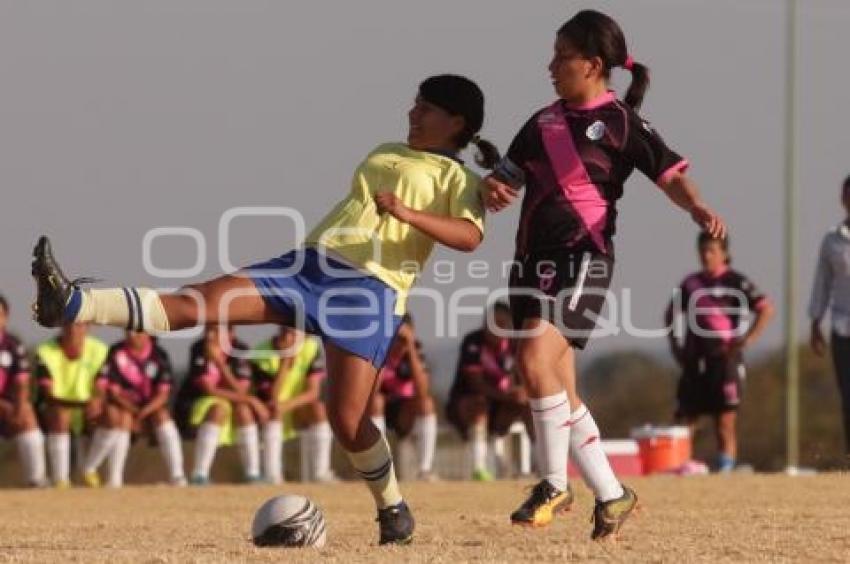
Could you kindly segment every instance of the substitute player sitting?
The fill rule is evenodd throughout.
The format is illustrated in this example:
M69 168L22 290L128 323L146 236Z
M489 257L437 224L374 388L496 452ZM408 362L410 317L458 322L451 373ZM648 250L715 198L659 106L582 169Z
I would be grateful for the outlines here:
M181 486L186 484L183 466L183 457L179 433L168 411L168 401L173 382L173 372L168 354L147 333L127 331L125 340L113 345L102 373L107 382L106 424L95 431L91 446L88 451L84 468L85 481L91 486L99 485L98 467L106 456L110 456L110 463L108 483L110 487L120 487L123 483L124 468L132 432L154 432L167 467L170 483Z
M411 433L415 439L418 464L417 476L419 480L432 481L437 479L433 467L437 436L437 423L435 403L430 392L430 376L421 349L421 343L416 339L415 330L411 316L406 315L389 352L386 363L380 374L380 390L383 401L383 409L387 427L396 433L399 440L406 440Z
M251 394L251 370L248 347L235 337L231 328L222 333L217 325L206 328L205 337L193 344L191 351L189 379L184 387L186 393L180 401L188 404L189 423L196 429L194 465L190 480L193 485L205 485L209 483L210 472L218 446L233 444L235 438L246 482L260 481L259 436L257 422L264 423L268 418L268 409L260 400Z
M60 489L70 487L70 466L71 432L79 438L88 426L92 426L103 413L105 379L98 377L108 353L108 347L98 339L88 335L88 325L84 323L74 323L63 327L59 336L42 343L37 348L36 378L40 389L40 401L47 430L47 451L53 484Z
M16 444L26 484L31 487L40 487L46 485L44 437L38 425L34 409L30 401L30 364L26 349L16 337L7 331L7 323L9 311L8 304L4 297L0 295L0 435L13 439Z
M737 456L736 425L737 411L740 404L745 374L742 352L757 340L773 315L774 309L768 298L743 274L728 267L731 262L728 237L720 239L703 232L698 236L697 244L702 270L686 277L679 287L678 294L668 306L665 317L669 327L678 313L687 319L684 343L678 341L674 332L668 336L672 354L683 369L678 390L677 420L693 428L700 416L708 415L714 418L719 450L716 467L720 473L734 470ZM755 316L747 331L743 325L746 317L751 311Z
M264 478L271 483L278 484L283 481L283 468L282 443L302 433L302 467L307 469L306 476L301 476L304 481L330 479L330 451L332 444L332 436L324 405L321 400L321 388L325 375L319 340L287 327L281 327L279 333L273 338L255 347L252 361L255 395L268 407L270 415L263 429L263 460Z
M487 466L487 434L492 438L491 445L502 472L506 466L504 459L504 437L514 422L523 421L531 434L532 430L527 394L517 380L514 346L509 339L499 335L494 328L500 329L502 333L512 329L512 319L510 310L506 303L498 302L492 305L493 328L486 321L483 327L466 335L463 340L454 382L450 391L447 412L449 420L468 444L473 471L472 478L477 481L489 481L494 478Z

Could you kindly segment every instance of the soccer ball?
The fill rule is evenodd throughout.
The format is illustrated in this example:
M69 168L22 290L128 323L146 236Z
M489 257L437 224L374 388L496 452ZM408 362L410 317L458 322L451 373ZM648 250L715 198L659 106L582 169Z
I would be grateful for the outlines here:
M282 495L267 500L257 511L252 522L252 536L254 544L261 547L324 547L326 540L326 529L324 517L318 506L305 497L298 495Z

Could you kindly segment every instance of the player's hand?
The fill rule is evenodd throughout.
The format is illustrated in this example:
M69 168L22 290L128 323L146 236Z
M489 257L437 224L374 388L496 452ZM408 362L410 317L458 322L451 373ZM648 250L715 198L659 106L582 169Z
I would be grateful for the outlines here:
M813 324L812 327L810 339L810 345L813 351L817 356L822 357L825 353L827 349L827 345L826 340L820 327L818 324Z
M409 221L411 211L393 192L380 192L374 195L375 202L378 209L379 213L388 213L400 221L406 223Z
M103 410L103 402L100 398L95 398L86 403L84 410L84 418L90 422L94 422L102 414Z
M492 175L488 175L483 181L483 188L482 192L484 204L487 210L493 212L497 212L502 210L514 202L518 196L518 191L507 184L502 182Z
M703 204L697 204L692 208L690 213L693 220L702 230L710 234L713 238L722 239L726 237L727 233L727 226L720 216L715 212Z
M259 399L252 396L249 400L249 404L251 407L260 423L266 423L269 419L269 409Z
M407 347L414 345L415 341L415 336L413 331L409 324L403 323L399 328L397 335L398 343Z

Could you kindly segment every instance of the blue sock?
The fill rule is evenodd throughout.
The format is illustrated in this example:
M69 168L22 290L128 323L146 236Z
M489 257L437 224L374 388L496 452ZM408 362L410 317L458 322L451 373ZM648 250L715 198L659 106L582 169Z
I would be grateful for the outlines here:
M734 458L724 453L718 454L717 464L717 468L719 472L724 472L734 470L736 462Z
M82 293L80 289L74 288L65 307L64 314L64 319L66 323L71 323L75 322L82 305Z

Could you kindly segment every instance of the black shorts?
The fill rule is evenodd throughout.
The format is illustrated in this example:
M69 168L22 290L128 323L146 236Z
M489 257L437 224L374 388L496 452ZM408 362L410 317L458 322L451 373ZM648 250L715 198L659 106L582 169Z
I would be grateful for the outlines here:
M399 439L405 438L409 433L411 429L405 429L400 426L400 418L405 405L414 398L394 398L388 399L385 405L384 410L385 421L388 429L393 431Z
M614 262L610 257L595 251L577 251L564 249L532 254L515 263L510 276L510 302L515 330L521 329L524 321L533 318L540 318L553 324L576 349L583 349L596 325L596 320L603 307L612 278Z
M489 436L505 436L514 422L523 419L523 413L528 407L517 403L487 399L487 418L488 432ZM463 416L460 412L461 406L461 399L466 394L452 394L446 406L446 417L449 422L458 432L464 441L469 440L469 426L465 424Z
M678 400L677 417L694 417L702 415L718 415L724 412L737 410L741 400L745 375L745 369L741 357L731 357L723 355L695 357L688 360L679 383L677 396Z

